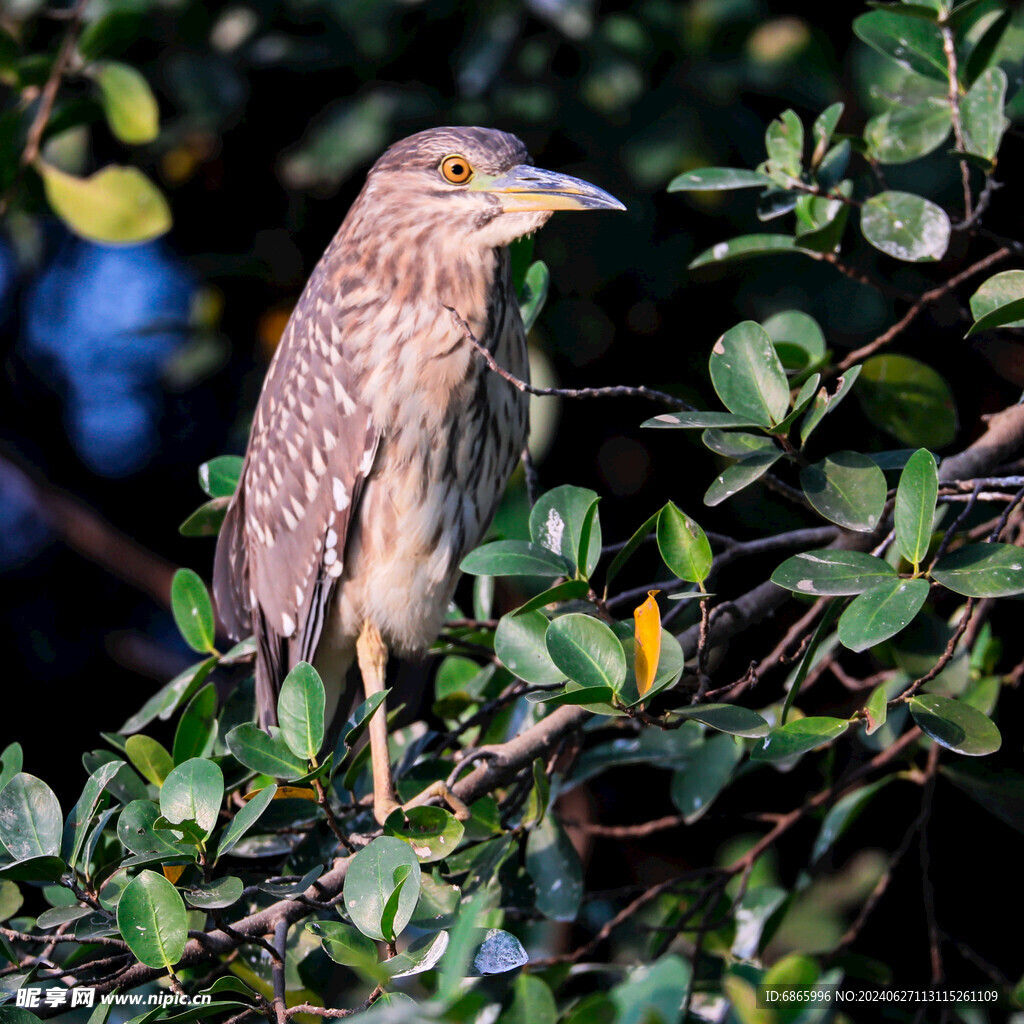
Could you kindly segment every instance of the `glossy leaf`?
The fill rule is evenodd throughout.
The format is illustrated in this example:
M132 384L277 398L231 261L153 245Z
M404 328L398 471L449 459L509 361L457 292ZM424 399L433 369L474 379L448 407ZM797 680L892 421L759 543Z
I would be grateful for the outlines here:
M756 434L730 430L707 429L702 433L701 440L709 449L729 458L740 459L756 454L773 454L778 452L778 447L772 438L764 434Z
M473 575L512 576L520 575L555 576L571 574L571 565L567 560L536 543L515 540L489 542L469 553L462 561L461 568L463 572Z
M176 846L169 832L155 829L155 823L161 815L157 805L149 800L136 800L128 804L120 814L117 825L117 836L123 846L137 856L153 855L154 859L189 858L189 852Z
M500 620L495 634L494 645L495 653L499 659L513 674L527 682L539 685L557 684L566 678L566 674L554 662L548 652L545 637L549 624L547 617L540 611L508 613Z
M913 620L925 603L930 587L926 579L896 579L877 584L861 594L843 611L838 623L838 637L845 647L858 652L874 647L902 630Z
M137 734L128 737L125 747L128 758L134 767L150 782L159 787L174 766L171 754L157 741L148 736Z
M783 368L768 333L755 321L744 321L727 331L716 341L709 363L712 382L724 405L734 414L752 419L756 423L769 426L783 419L789 407L789 388Z
M259 773L291 781L303 777L307 772L307 762L293 754L280 736L272 737L252 723L244 723L231 731L226 738L228 749L245 766Z
M12 742L6 746L0 754L0 791L23 769L23 751L19 742Z
M686 824L691 824L703 816L714 800L728 783L736 766L743 754L743 746L730 735L718 734L709 737L688 756L686 767L674 773L671 788L671 800L683 815Z
M841 798L831 807L822 822L811 853L811 863L816 862L834 845L861 813L877 792L891 781L891 776L861 787Z
M957 419L951 391L943 378L931 368L909 357L894 354L871 357L863 365L858 393L865 413L871 421L907 445L937 449L949 444L956 435Z
M455 852L464 835L464 825L442 807L426 806L395 811L385 822L385 835L393 836L407 842L422 864L441 860Z
M951 232L951 224L948 216L941 207L922 197L909 193L889 191L870 197L864 204L861 214L861 229L865 239L882 252L899 260L910 262L932 261L940 259L945 255Z
M299 662L289 672L282 684L277 707L280 735L293 754L307 761L315 760L323 743L326 696L323 683L313 666L305 662Z
M634 610L635 674L638 693L641 698L650 690L656 676L660 657L662 632L659 607L655 598L658 591L652 590L645 601Z
M866 735L872 735L885 725L887 718L887 709L888 694L886 686L882 684L875 688L865 703L864 708L866 727Z
M226 455L214 458L200 465L198 471L199 485L210 498L231 498L238 486L244 461L240 456Z
M970 299L971 312L976 322L967 336L996 327L1024 327L1024 270L1011 270L999 273L985 281ZM1013 316L1016 311L1019 315Z
M678 578L695 583L702 583L710 572L712 564L711 548L703 529L672 502L668 502L661 510L657 524L657 545L666 565Z
M208 759L193 758L177 766L166 778L160 792L160 811L172 824L193 821L209 836L216 824L224 791L223 773L216 763Z
M536 501L530 513L530 533L535 544L557 556L561 555L571 566L579 566L581 574L588 577L596 565L601 553L601 533L599 519L593 518L589 536L587 557L584 564L578 563L578 554L588 514L600 497L590 489L565 485L547 492Z
M820 163L828 148L844 109L844 103L837 102L832 104L819 114L812 126L811 137L813 148L811 159L812 166L816 166Z
M766 147L770 171L782 179L798 179L802 169L802 157L804 138L803 125L793 110L787 109L780 118L771 122L766 132Z
M1000 543L967 544L941 559L931 572L932 577L944 586L956 593L969 597L1004 597L1024 593L1024 549L1010 544Z
M930 545L938 488L937 468L934 457L927 449L919 449L908 461L902 472L895 500L894 519L896 541L902 556L916 568L924 558Z
M512 614L520 615L530 611L542 609L548 606L572 600L578 600L586 598L590 589L586 580L568 580L544 591L520 605Z
M583 873L579 857L569 837L553 815L549 814L529 832L526 845L525 866L536 887L536 908L547 918L558 921L571 921L576 919L583 893Z
M618 692L626 676L626 660L622 645L609 626L592 616L580 613L572 613L556 618L548 627L545 636L545 644L552 662L570 679L582 686L607 686Z
M35 858L56 856L60 854L63 824L60 806L56 796L43 781L30 774L18 772L0 793L0 841L16 862Z
M214 651L214 638L215 632L213 610L206 586L198 575L190 569L183 568L176 571L172 581L171 594L172 609L177 626L182 636L192 649L200 653L210 653Z
M994 752L1001 747L1001 737L998 729L990 719L975 708L966 703L941 696L920 694L911 697L908 703L912 717L923 732L940 745L958 753L969 756L983 756Z
M668 186L667 191L671 192L686 191L717 191L769 186L772 182L768 176L755 171L743 169L712 167L683 173L674 178Z
M705 504L712 507L719 504L756 481L782 457L782 451L777 449L773 452L766 452L745 457L722 471L715 479L705 493L703 500Z
M897 578L896 570L882 559L860 552L827 549L801 553L786 560L773 572L771 579L773 583L795 592L823 596L842 596L860 594L874 585Z
M166 199L156 186L137 168L112 165L103 168L87 178L78 178L41 161L36 166L42 176L47 200L54 211L75 233L87 239L102 243L137 243L151 240L166 233L172 225L171 211Z
M769 730L768 724L762 716L751 710L737 705L708 703L690 706L672 713L675 718L698 721L720 732L747 738L758 738L766 736Z
M349 967L375 978L380 976L382 972L378 965L379 957L377 946L373 939L347 924L339 921L311 921L305 926L308 930L320 938L323 949L334 962Z
M242 880L236 876L227 876L211 882L201 884L190 889L186 889L184 893L185 898L191 906L201 909L219 909L233 905L241 898L244 887Z
M353 855L344 883L345 906L352 921L363 934L373 939L390 941L404 930L412 916L420 891L420 871L418 858L408 843L390 836L381 836ZM400 892L392 908L387 905L400 884ZM383 925L389 925L386 934Z
M62 853L70 868L74 868L78 863L89 829L92 824L104 790L125 763L120 760L113 760L99 766L89 777L68 823L68 828L74 821L74 826L69 843L67 836L62 844Z
M784 760L807 752L830 742L845 732L849 724L846 720L823 716L795 719L773 729L760 745L755 746L751 753L751 760L772 762Z
M810 503L822 516L848 529L860 532L870 532L878 523L885 505L887 487L883 473L868 456L853 451L840 451L800 471L800 482L804 493Z
M144 870L126 886L117 905L117 919L118 929L134 955L142 963L157 970L171 968L181 959L187 939L187 914L183 901L174 886L161 875L151 870Z
M182 522L178 529L179 534L188 537L210 537L217 536L223 523L230 502L230 498L215 498L203 504Z
M856 18L853 24L854 31L858 37L878 51L908 70L944 82L947 78L947 66L941 34L937 26L924 20L887 9L873 11Z
M209 756L213 751L218 731L217 714L217 695L215 686L211 683L201 688L190 701L180 719L175 735L173 749L173 759L175 764L180 764L192 758Z
M911 162L939 148L950 134L952 123L947 91L944 85L935 82L926 95L921 96L920 102L908 103L904 99L886 111L870 119L865 127L864 134L872 157L884 165L896 165Z
M688 264L688 269L694 269L710 264L765 255L777 255L783 253L798 253L802 251L793 237L779 234L756 234L742 236L718 243L700 254Z
M274 783L262 789L237 811L221 837L217 850L216 860L229 852L255 824L274 798L277 792L278 788Z
M156 100L144 76L134 68L117 62L108 62L99 67L96 74L96 81L100 91L101 103L111 132L122 142L135 145L149 143L156 139L159 132L159 112Z
M727 412L701 411L685 411L681 412L661 414L643 422L642 427L667 429L741 428L762 426L760 422L749 417L740 416Z
M822 386L815 396L813 404L806 414L800 429L800 438L802 444L806 442L811 433L820 422L824 416L833 411L847 395L861 372L861 365L856 365L844 374L836 378L833 392L829 392L828 386Z
M800 365L790 368L799 369L816 365L824 359L826 354L826 344L823 332L817 322L808 314L795 310L789 310L774 314L762 324L778 352L781 346L788 346L800 351L804 357ZM784 357L783 364L788 365Z
M998 152L1003 135L1010 123L1004 113L1007 88L1007 75L999 65L990 68L980 76L960 102L963 132L968 152L993 160Z

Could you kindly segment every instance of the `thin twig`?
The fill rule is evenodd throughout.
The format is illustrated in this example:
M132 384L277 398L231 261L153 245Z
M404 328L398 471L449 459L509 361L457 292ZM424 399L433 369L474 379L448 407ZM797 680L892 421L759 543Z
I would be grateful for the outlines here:
M957 59L954 34L952 29L946 21L942 19L940 26L947 68L948 97L956 150L964 154L967 150L961 117ZM961 159L960 164L964 201L964 220L970 220L972 216L972 198L970 184L970 170L966 159Z

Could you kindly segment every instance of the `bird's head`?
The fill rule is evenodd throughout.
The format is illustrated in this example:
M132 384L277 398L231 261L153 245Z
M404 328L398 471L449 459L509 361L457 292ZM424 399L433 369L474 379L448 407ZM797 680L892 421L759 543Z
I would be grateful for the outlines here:
M442 230L448 240L467 247L494 248L507 245L542 226L556 210L625 209L624 205L608 193L587 182L570 176L534 167L523 142L509 133L477 127L452 127L427 130L395 143L383 154L370 171L363 194L368 209L374 209L380 220L377 226L396 232Z

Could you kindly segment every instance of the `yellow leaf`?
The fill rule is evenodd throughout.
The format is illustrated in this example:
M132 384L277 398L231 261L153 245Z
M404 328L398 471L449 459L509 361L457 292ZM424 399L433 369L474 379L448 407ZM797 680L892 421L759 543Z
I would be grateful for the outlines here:
M287 799L302 799L317 802L317 794L312 788L288 786L280 786L272 800Z
M653 590L648 592L648 598L634 610L635 628L635 673L639 696L643 697L651 687L655 678L660 657L661 641L661 627L660 612L654 596L661 591Z
M162 871L166 879L173 884L176 884L185 870L185 865L168 866L164 864Z

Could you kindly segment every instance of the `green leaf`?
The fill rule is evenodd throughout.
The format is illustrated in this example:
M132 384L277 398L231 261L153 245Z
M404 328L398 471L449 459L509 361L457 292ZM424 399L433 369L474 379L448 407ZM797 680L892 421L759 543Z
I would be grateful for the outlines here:
M829 810L822 822L811 853L811 863L818 861L838 840L855 820L878 791L891 781L891 776L861 787L837 801Z
M1024 550L1014 545L1002 543L985 543L981 544L968 544L943 557L931 571L931 577L953 592L969 597L1004 597L1024 593Z
M554 997L550 988L541 978L531 975L520 973L513 984L513 997L511 1005L500 1017L499 1024L555 1024L558 1014Z
M781 458L783 453L777 449L774 453L766 452L749 456L724 469L715 479L704 495L704 503L709 506L716 506L756 481Z
M280 728L280 735L293 754L307 761L313 761L317 756L323 743L326 696L323 682L313 666L305 662L299 662L289 672L281 686L277 709Z
M419 861L410 846L400 839L383 835L375 839L352 857L344 883L345 906L352 921L363 934L373 939L388 941L402 932L412 917L420 892L420 876ZM406 871L388 935L382 929L383 916L389 899L396 888L396 872Z
M114 9L84 27L78 40L78 51L87 62L109 55L119 55L137 38L143 17L139 11Z
M711 378L716 391L726 407L736 415L746 417L763 426L771 426L784 418L789 407L789 388L783 368L768 333L755 321L744 321L724 333L715 344L709 363Z
M976 81L960 104L964 136L967 151L991 160L995 160L1003 135L1010 123L1004 114L1007 86L1007 75L1000 66L990 68Z
M845 732L849 724L847 720L823 716L797 719L772 729L761 745L755 746L751 753L751 760L772 762L784 760L807 752L832 741Z
M801 426L800 433L801 444L805 444L809 436L825 415L833 411L847 395L860 374L862 366L856 365L844 374L836 378L834 391L830 394L826 385L822 386L815 396L813 405L807 413Z
M801 470L800 481L804 493L810 503L822 516L848 529L860 532L869 532L877 526L885 505L887 491L884 474L868 456L852 451L840 451L828 456L824 459Z
M227 876L211 882L201 884L184 891L185 898L191 906L201 909L221 909L235 904L242 896L244 885L241 879L236 876Z
M407 810L398 809L390 815L385 823L384 833L407 842L422 864L441 860L455 852L464 834L464 825L441 806L411 807Z
M69 867L74 868L78 862L88 830L97 811L103 791L125 763L120 760L113 760L100 766L91 774L73 811L68 824L73 820L74 826L70 845L65 838L62 851Z
M203 504L182 522L178 529L179 534L188 537L210 537L217 536L221 528L230 502L230 498L214 498Z
M776 454L779 449L772 438L763 434L755 434L738 431L729 431L713 429L708 429L702 432L702 442L711 450L728 458L741 459L754 454Z
M120 63L111 62L100 65L96 74L96 81L100 91L101 102L111 133L122 142L135 145L149 143L157 138L159 131L159 112L157 102L144 76L134 68Z
M688 269L695 269L705 265L739 259L744 259L762 255L773 255L786 252L798 253L803 251L797 244L795 238L787 235L775 234L755 234L738 237L718 243L700 254L688 264Z
M471 552L463 559L460 567L463 572L473 575L513 576L518 575L555 576L572 574L572 567L567 560L538 544L516 540L502 540L485 544Z
M678 578L695 583L702 583L710 572L712 564L711 548L703 529L672 502L668 502L661 510L657 524L657 545L666 565Z
M651 963L630 969L624 980L611 989L609 994L617 1009L615 1024L652 1024L655 1020L661 1024L680 1024L681 1013L692 978L691 966L677 955L668 954Z
M512 614L520 615L529 612L545 608L549 605L567 601L584 599L588 595L590 588L587 580L568 580L544 591L520 605Z
M1024 832L1024 780L1018 772L1005 769L993 769L983 762L961 762L941 767L940 772L951 782L987 811L1019 832Z
M59 802L50 788L41 780L30 774L18 772L0 793L0 842L17 862L41 857L60 856L63 823Z
M577 916L583 893L583 873L579 857L569 837L553 815L548 814L528 833L525 857L526 870L533 881L536 891L536 909L549 919L559 921L573 921Z
M969 86L988 68L994 58L998 55L1003 37L1012 22L1015 12L1012 6L1002 11L988 26L974 44L961 73L962 80Z
M263 788L244 805L234 816L221 837L217 850L217 854L214 862L231 850L258 820L273 799L277 791L276 783Z
M548 295L550 280L550 273L545 263L537 261L530 266L525 278L524 285L520 293L519 309L525 332L529 332L533 327L543 308Z
M773 180L760 172L743 169L723 168L712 167L682 173L673 179L668 186L667 192L690 191L717 191L771 186Z
M306 929L320 938L323 949L334 962L354 969L374 979L383 973L378 963L379 956L376 944L372 939L351 926L338 921L312 921L306 924Z
M212 605L205 585L199 576L190 569L183 568L176 571L172 581L171 594L172 609L176 623L181 634L190 647L200 653L215 653L214 641L215 631Z
M354 747L363 734L373 716L385 701L391 689L387 689L373 695L358 706L351 714L346 722L341 734L340 741L336 748L335 753L336 760L340 762L345 753L345 749Z
M608 686L618 693L626 677L626 658L621 643L609 626L594 617L581 613L572 613L556 618L547 628L544 641L551 660L567 677L582 686Z
M507 613L499 622L494 639L495 654L504 666L515 675L527 682L538 685L558 684L566 678L566 674L552 661L546 646L545 635L549 625L547 617L539 611Z
M117 825L117 835L122 845L132 853L140 856L153 855L153 859L167 859L188 858L191 854L175 845L172 839L166 832L155 829L155 824L160 816L159 810L152 800L135 800L128 804L120 814Z
M863 709L865 713L866 727L866 735L872 735L885 725L887 718L887 711L888 693L885 684L881 684L874 689L865 704Z
M901 631L913 620L925 603L930 588L927 580L919 578L914 580L898 579L877 584L859 595L843 612L838 622L838 636L844 646L858 652L873 647Z
M191 697L200 687L209 674L218 664L217 657L211 657L188 668L173 679L148 699L141 709L125 721L118 731L122 734L129 734L137 732L158 717L163 720L170 718L180 704Z
M901 475L894 506L894 520L896 541L902 556L916 568L924 558L930 545L938 488L937 468L934 456L926 449L919 449L908 461Z
M782 179L782 183L786 183L786 179L799 179L802 168L802 158L804 135L802 123L793 110L787 108L779 119L771 122L766 132L766 146L770 170L777 179Z
M620 550L616 554L608 568L605 575L605 587L606 591L609 586L622 567L646 539L656 527L657 520L660 514L660 510L648 518L634 533Z
M825 359L827 348L823 332L817 322L808 314L794 310L777 313L764 322L763 326L780 355L784 366L793 369L802 369L817 365ZM803 355L799 364L790 365L780 349L794 349Z
M148 736L137 734L128 737L125 746L127 756L134 767L150 782L158 787L162 785L165 778L175 765L169 752L157 741Z
M915 695L908 700L913 719L923 732L940 745L958 753L969 756L983 756L994 752L1001 747L1001 737L998 729L991 720L975 708L963 702L936 695Z
M552 694L536 693L527 695L526 699L531 703L546 704L552 706L573 705L582 706L601 703L611 703L616 696L616 691L609 686L600 685L594 686L580 686L576 684L569 683L564 690Z
M941 376L928 366L908 357L896 354L876 356L869 359L863 365L858 392L865 414L875 424L910 446L937 449L949 444L956 436L957 416L950 389Z
M224 789L223 773L214 761L194 757L179 765L170 772L160 790L160 811L171 824L194 820L208 837L216 826Z
M824 549L801 553L784 561L772 574L771 582L794 592L821 596L843 596L859 594L880 583L897 578L896 570L882 559L861 552Z
M844 105L838 101L825 109L816 119L812 127L812 136L813 148L811 160L812 167L817 167L820 163L828 149L833 135L844 109Z
M820 374L815 373L806 380L794 400L792 409L785 419L778 425L777 430L778 435L787 438L798 417L802 416L814 399L820 383Z
M132 952L141 963L156 969L169 969L181 959L187 940L187 913L181 897L173 885L162 875L150 870L144 870L125 887L117 906L117 920L118 930Z
M580 574L588 578L599 560L601 552L601 532L599 520L592 518L585 564L577 560L587 518L599 498L595 491L565 484L547 492L536 501L531 511L529 521L531 537L535 544L557 556L561 555L569 565L579 568Z
M200 465L198 471L199 485L210 498L231 498L236 491L244 462L242 456L226 455L214 458Z
M950 134L952 123L948 98L944 88L936 84L934 93L921 102L910 105L900 104L870 119L865 126L864 137L872 157L882 164L895 165L911 162L939 148Z
M995 275L987 280L970 299L970 308L976 322L968 333L968 337L981 331L999 327L1024 327L1024 270L1010 270Z
M887 191L871 197L863 205L861 215L861 229L865 239L877 249L899 260L910 262L931 261L941 259L947 251L951 229L949 217L941 207L922 197L906 192Z
M307 763L294 755L280 736L271 737L252 723L243 723L229 732L226 741L228 748L237 760L250 769L265 775L290 781L300 778L307 773Z
M695 748L688 760L685 768L674 773L671 786L671 800L683 815L686 824L691 824L700 818L727 784L744 751L742 745L729 735L720 734L712 736Z
M193 758L207 757L212 753L218 733L217 712L217 695L215 685L210 683L200 689L188 704L179 722L175 735L173 747L173 760L176 765Z
M47 200L52 209L73 232L87 239L103 243L137 243L151 240L166 233L172 225L171 212L165 197L138 168L112 165L103 168L87 178L77 178L39 160L36 165L42 177Z
M915 17L886 10L879 10L862 15L854 20L853 27L855 34L866 43L907 70L944 82L947 78L947 64L940 30L936 25Z
M748 417L738 416L732 413L707 411L685 411L676 413L661 414L642 422L641 427L667 429L741 428L760 427L764 425Z
M710 703L690 706L672 713L674 718L678 719L698 721L720 732L747 738L758 738L766 736L769 730L768 724L762 716L751 710L737 705Z
M4 789L14 776L23 770L23 751L19 742L11 742L0 754L0 792Z

